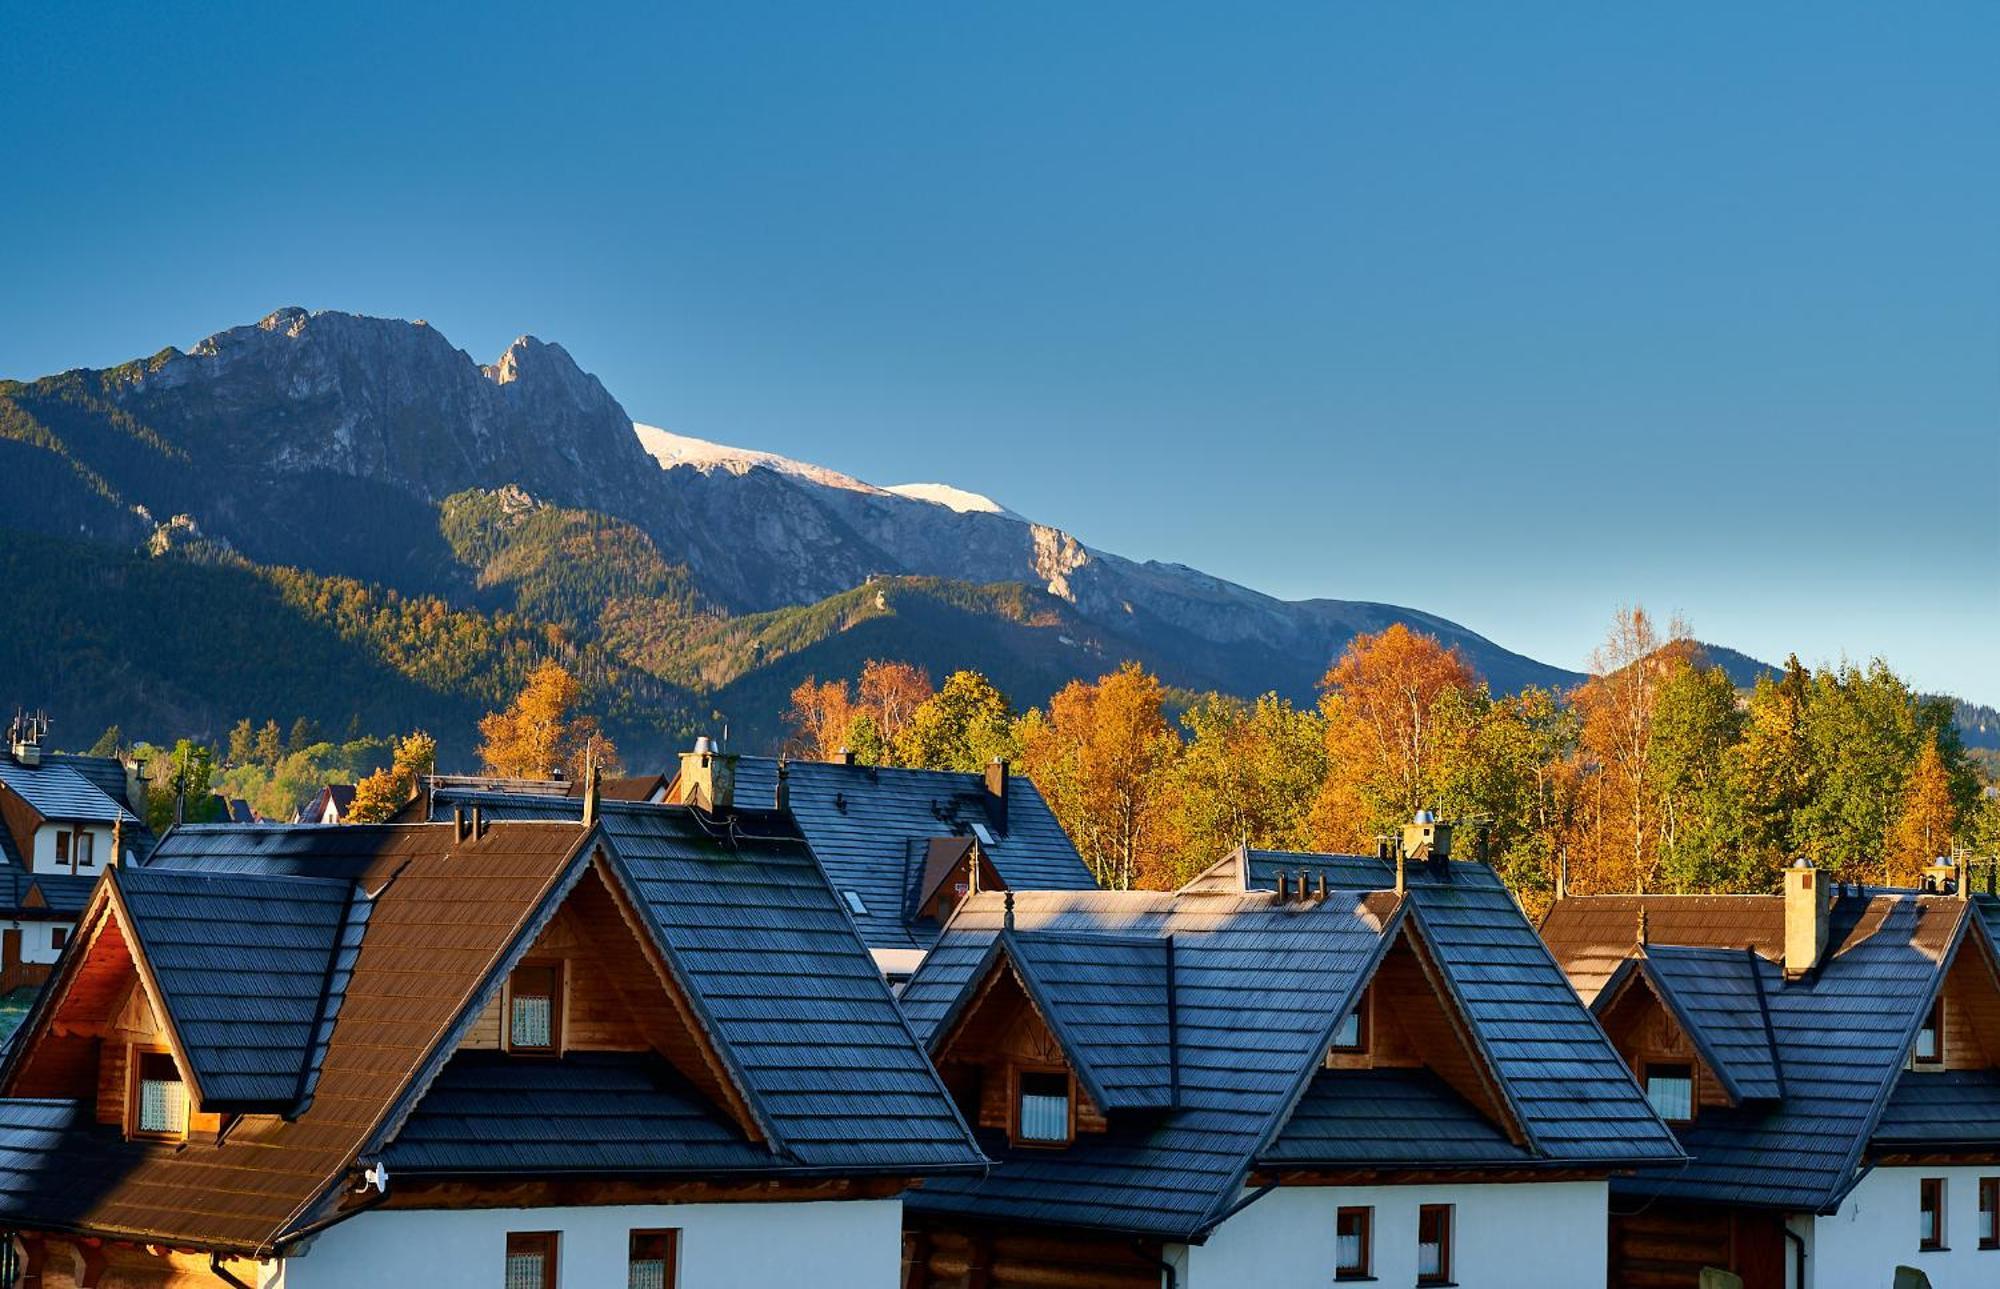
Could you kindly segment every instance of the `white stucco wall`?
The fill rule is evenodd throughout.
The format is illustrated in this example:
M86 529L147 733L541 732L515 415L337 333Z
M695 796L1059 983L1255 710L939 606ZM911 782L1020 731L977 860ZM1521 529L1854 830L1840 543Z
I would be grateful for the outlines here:
M38 828L35 834L31 869L37 872L70 872L68 862L59 864L56 855L56 837L60 832L85 831L93 836L92 865L76 870L82 874L94 875L102 870L107 860L113 853L113 828L108 824L103 825L65 824L46 824Z
M621 1289L626 1283L630 1232L635 1229L680 1229L680 1284L686 1289L751 1289L795 1285L826 1289L895 1289L900 1277L902 1200L881 1200L582 1207L524 1209L375 1211L359 1215L322 1233L305 1254L288 1259L263 1281L271 1289L347 1289L367 1285L415 1285L427 1289L491 1289L501 1283L507 1232L560 1231L558 1284L561 1289Z
M9 928L18 928L21 932L21 960L26 963L49 964L57 961L60 951L52 942L55 930L70 931L73 924L66 922L47 922L31 920L23 920L6 923Z
M1373 1276L1383 1286L1415 1286L1418 1210L1424 1204L1454 1204L1453 1282L1468 1289L1546 1289L1550 1286L1602 1286L1607 1276L1608 1188L1602 1181L1448 1186L1282 1187L1260 1198L1221 1226L1204 1245L1171 1248L1167 1257L1180 1268L1181 1289L1227 1289L1251 1285L1263 1289L1330 1289L1334 1283L1336 1210L1344 1205L1373 1207Z
M1908 1265L1926 1273L1935 1289L2000 1286L2000 1250L1980 1250L1978 1234L1978 1178L2000 1176L2000 1164L1966 1167L1877 1168L1862 1179L1833 1216L1793 1220L1792 1228L1808 1235L1806 1289L1869 1289L1892 1286L1896 1266ZM1946 1179L1946 1250L1919 1251L1919 1180L1932 1177Z

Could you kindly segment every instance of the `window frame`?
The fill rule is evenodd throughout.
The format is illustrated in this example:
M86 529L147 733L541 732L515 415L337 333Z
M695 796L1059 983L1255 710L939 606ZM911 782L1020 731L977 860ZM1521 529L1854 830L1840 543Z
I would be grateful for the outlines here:
M663 1289L676 1289L678 1281L678 1269L681 1228L633 1228L628 1233L628 1286L633 1263L638 1260L637 1246L640 1240L658 1238L664 1242L664 1270Z
M1335 1038L1329 1045L1329 1055L1365 1055L1370 1051L1372 1043L1372 987L1363 990L1354 1007L1348 1015L1341 1017L1335 1028ZM1338 1037L1340 1027L1344 1025L1349 1016L1354 1017L1356 1038L1352 1044L1341 1043Z
M54 863L59 868L67 868L74 873L72 829L58 828L54 837Z
M1939 993L1919 1026L1911 1047L1910 1068L1914 1070L1934 1071L1944 1069L1946 1060L1946 1032L1943 994ZM1928 1057L1921 1054L1921 1048L1926 1032L1932 1036L1935 1051Z
M88 828L79 828L74 831L71 843L71 864L73 872L96 867L94 836Z
M1373 1280L1373 1206L1338 1206L1336 1213L1336 1238L1335 1281ZM1358 1264L1342 1264L1339 1253L1340 1223L1351 1215L1357 1217L1360 1224L1359 1237L1360 1251Z
M1427 1216L1436 1215L1441 1223L1438 1272L1427 1275L1419 1270L1416 1282L1419 1286L1447 1286L1453 1284L1455 1221L1455 1204L1423 1204L1418 1208L1417 1241L1420 1261L1424 1237L1424 1227Z
M1979 1210L1980 1226L1978 1248L1983 1251L2000 1250L2000 1175L1978 1178Z
M49 929L49 950L60 953L67 945L71 928L58 924L50 924Z
M508 1231L505 1236L505 1249L502 1272L504 1286L506 1271L506 1260L529 1251L539 1252L543 1258L542 1289L557 1289L559 1276L560 1232L551 1230L533 1231Z
M1919 1178L1919 1207L1920 1213L1919 1252L1948 1251L1947 1209L1948 1199L1947 1179L1940 1177ZM1924 1216L1932 1217L1932 1229L1928 1235L1923 1233L1921 1222Z
M1073 1072L1065 1065L1050 1065L1017 1064L1010 1067L1009 1132L1011 1142L1016 1146L1039 1149L1063 1149L1075 1142L1078 1104L1077 1081ZM1063 1077L1067 1087L1066 1136L1060 1140L1025 1137L1022 1132L1022 1086L1024 1076L1049 1075Z
M1641 1088L1649 1104L1663 1121L1671 1125L1693 1124L1699 1103L1699 1068L1691 1061L1649 1061L1641 1063ZM1688 1089L1686 1117L1670 1117L1654 1104L1651 1083L1656 1071L1663 1077L1675 1077L1667 1071L1684 1071Z
M147 1141L179 1142L187 1140L193 1111L187 1083L170 1049L127 1043L126 1058L126 1085L125 1128L128 1139ZM181 1126L177 1129L161 1130L145 1128L142 1124L145 1065L149 1058L163 1060L175 1073L175 1081L180 1088L180 1112Z
M508 976L504 993L501 1018L502 1028L502 1048L510 1055L545 1057L560 1057L565 1050L566 998L568 979L565 960L558 958L536 958L522 960ZM550 992L550 1042L545 1045L526 1045L515 1042L514 1023L514 1004L517 978L525 971L549 971L553 977Z

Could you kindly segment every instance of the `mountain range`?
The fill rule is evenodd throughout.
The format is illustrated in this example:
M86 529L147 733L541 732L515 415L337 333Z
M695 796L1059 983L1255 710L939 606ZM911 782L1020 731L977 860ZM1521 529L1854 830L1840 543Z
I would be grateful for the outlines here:
M44 706L66 720L72 742L115 720L130 733L216 732L243 715L385 730L422 722L464 756L477 715L501 702L536 658L552 653L572 664L630 752L654 755L720 717L745 747L770 743L788 690L806 676L851 676L866 657L904 657L941 676L959 665L985 670L1020 706L1133 657L1177 688L1309 698L1330 661L1354 635L1402 621L1458 646L1497 690L1580 680L1415 607L1326 599L1283 601L1182 565L1128 560L948 483L876 486L831 469L640 425L560 346L525 336L483 366L424 323L290 308L142 360L0 385L0 555L20 629L0 642L0 702Z

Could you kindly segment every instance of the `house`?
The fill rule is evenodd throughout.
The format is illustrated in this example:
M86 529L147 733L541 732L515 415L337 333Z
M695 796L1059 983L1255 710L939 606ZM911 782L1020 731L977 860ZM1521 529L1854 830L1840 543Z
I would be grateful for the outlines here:
M0 1217L28 1286L481 1287L892 1285L899 1271L902 1193L915 1181L984 1168L975 1144L804 843L780 814L604 804L582 820L493 822L480 812L433 825L184 825L166 836L148 865L107 870L92 889L78 936L0 1066Z
M899 999L994 1164L991 1173L934 1179L906 1200L911 1287L998 1284L1317 1289L1336 1281L1479 1287L1604 1284L1609 1178L1631 1169L1682 1164L1682 1153L1495 874L1485 864L1240 851L1179 891L976 892L961 904Z
M127 860L144 855L152 840L129 801L143 806L133 773L118 759L44 752L33 727L16 723L13 738L0 756L0 995L42 983L66 942L88 892L101 870L121 856Z
M296 823L337 825L348 822L352 814L356 788L352 783L323 785L300 809L294 819Z
M813 849L864 941L892 982L906 980L960 900L976 889L1096 890L1090 871L1032 783L997 761L982 774L887 768L837 762L785 761L720 753L704 737L686 754L671 779L644 778L628 781L647 790L643 800L733 804L785 810ZM478 803L512 817L554 817L581 812L580 802L561 781L475 780L437 776L428 791L399 818L442 818Z
M1630 1283L1694 1286L1703 1265L1735 1271L1750 1289L1891 1285L1898 1265L1921 1270L1935 1287L2000 1284L2000 899L1977 893L1949 866L1934 867L1920 890L1847 887L1803 863L1785 871L1783 894L1596 896L1558 900L1543 922L1543 936L1691 1157L1685 1170L1617 1179L1612 1234L1613 1264Z

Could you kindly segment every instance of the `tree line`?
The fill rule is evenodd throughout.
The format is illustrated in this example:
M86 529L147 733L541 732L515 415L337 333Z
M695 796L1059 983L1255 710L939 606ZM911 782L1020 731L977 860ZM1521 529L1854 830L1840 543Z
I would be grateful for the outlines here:
M972 771L1005 756L1034 781L1099 879L1109 887L1175 887L1244 842L1261 849L1370 853L1421 808L1461 822L1461 845L1480 849L1531 908L1546 904L1562 881L1573 893L1770 891L1782 866L1803 857L1847 880L1912 885L1927 862L1965 846L1989 861L2000 848L2000 806L1959 737L1949 701L1922 697L1881 661L1807 669L1795 659L1741 691L1677 622L1663 629L1642 609L1620 610L1582 685L1495 695L1457 649L1401 624L1355 639L1324 675L1318 704L1302 708L1278 696L1176 695L1133 662L1093 681L1077 681L1023 713L978 672L956 671L939 687L910 663L871 660L854 680L808 678L790 697L788 754L824 758L846 749L864 763Z

